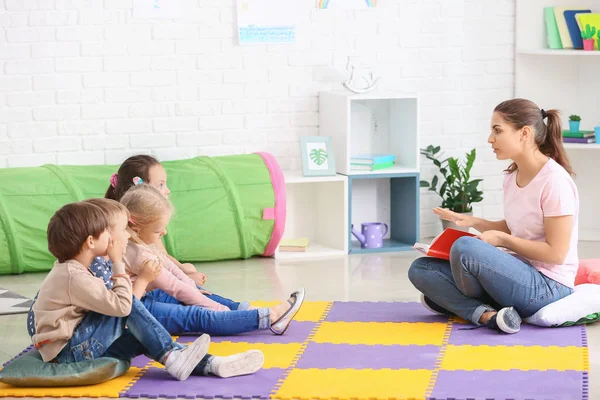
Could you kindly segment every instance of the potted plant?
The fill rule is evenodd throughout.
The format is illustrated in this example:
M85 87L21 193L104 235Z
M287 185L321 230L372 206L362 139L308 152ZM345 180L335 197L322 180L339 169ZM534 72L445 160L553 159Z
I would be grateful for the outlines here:
M466 162L462 162L457 158L451 157L441 160L440 146L429 145L426 149L421 149L420 153L433 162L441 174L441 179L435 174L430 183L424 180L420 180L420 187L426 187L430 191L437 193L442 199L442 203L441 207L449 209L457 213L472 215L472 204L483 200L482 192L478 190L478 186L482 179L471 179L470 173L476 158L476 150L472 149L470 152L466 153ZM442 225L445 230L448 227L461 230L468 231L468 228L460 227L449 221L442 220ZM437 187L441 180L441 186Z
M594 37L596 33L596 28L591 26L589 25L591 24L586 24L585 28L586 29L581 31L581 35L583 40L583 49L587 51L593 51L594 49Z
M570 131L573 132L579 132L579 129L581 118L579 115L576 115L574 114L569 116L569 121Z

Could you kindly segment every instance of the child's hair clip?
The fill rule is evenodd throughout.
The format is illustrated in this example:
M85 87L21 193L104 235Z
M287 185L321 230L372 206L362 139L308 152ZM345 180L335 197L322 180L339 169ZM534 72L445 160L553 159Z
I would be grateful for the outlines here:
M135 225L135 223L133 219L134 218L129 218L129 220L128 220L131 225Z
M134 185L138 185L144 182L143 181L139 176L138 178L137 176L133 178L133 181Z
M116 188L117 184L117 177L118 177L117 173L113 173L110 178L110 183L113 188Z

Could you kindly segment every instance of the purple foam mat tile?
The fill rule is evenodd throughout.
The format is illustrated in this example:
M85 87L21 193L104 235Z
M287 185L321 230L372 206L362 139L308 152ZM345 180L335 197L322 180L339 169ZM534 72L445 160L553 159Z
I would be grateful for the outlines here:
M144 355L141 355L134 358L131 363L131 366L134 367L142 368L147 366L152 360Z
M283 344L292 343L302 343L306 341L309 335L316 324L315 322L305 321L292 321L284 335L275 335L269 330L258 330L240 334L233 336L215 336L211 335L211 342L219 343L220 342L236 342L259 343L279 343ZM192 342L198 337L191 335L184 335L179 337L176 341L180 343L187 343Z
M421 303L413 302L339 302L335 301L325 320L332 322L438 322L448 322L448 318L440 315L434 314L427 310Z
M529 399L533 400L542 399L565 400L582 399L582 372L572 371L450 371L441 370L438 375L433 391L430 398L441 399Z
M357 345L321 343L309 343L297 364L295 368L314 368L323 369L327 368L342 369L381 369L385 368L396 369L404 368L413 369L434 369L437 358L440 350L439 346L428 345L424 346L410 345L405 346L399 345Z
M448 343L454 345L492 345L553 346L575 346L579 347L583 346L581 330L579 326L556 328L540 327L522 323L520 333L513 335L508 335L492 330L486 328L474 329L461 329L464 328L473 328L474 325L454 323L452 328Z
M226 379L213 376L190 376L184 383L171 378L165 370L151 367L145 374L126 391L120 397L133 397L137 396L146 397L165 397L169 395L186 398L235 398L243 396L253 398L268 399L272 390L284 373L284 369L275 368L267 369L262 369L254 374Z

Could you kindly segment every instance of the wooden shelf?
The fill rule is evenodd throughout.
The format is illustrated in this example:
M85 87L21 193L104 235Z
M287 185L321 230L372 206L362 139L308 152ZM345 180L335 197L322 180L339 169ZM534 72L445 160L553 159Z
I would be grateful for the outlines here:
M318 258L324 258L344 256L346 255L346 251L342 249L334 248L316 243L309 243L309 246L305 252L283 252L277 251L275 258L282 261L299 259Z
M414 168L399 166L394 166L394 167L381 170L371 171L351 171L347 176L358 177L370 177L368 176L380 177L384 175L412 174L419 173L419 170Z
M587 143L589 144L581 143L563 143L565 149L569 149L588 150L600 150L600 144L596 143Z
M413 247L414 243L404 243L396 240L390 239L384 239L383 247L370 249L361 247L359 242L355 241L352 241L351 254L359 254L376 253L398 251L407 251L414 250Z
M284 171L284 176L286 184L291 183L313 183L336 182L340 182L346 180L345 176L338 174L334 176L303 176L302 171Z
M529 55L534 55L557 56L600 56L600 51L569 50L567 49L533 49L529 50L518 50L516 54Z

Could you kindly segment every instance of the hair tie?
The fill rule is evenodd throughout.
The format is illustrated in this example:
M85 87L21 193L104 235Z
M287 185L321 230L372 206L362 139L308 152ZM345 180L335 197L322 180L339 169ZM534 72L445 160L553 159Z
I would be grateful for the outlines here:
M137 176L133 178L133 181L134 185L138 185L144 182L143 181L139 176L138 178Z
M541 109L542 119L545 119L547 116L547 114L545 110L543 109Z
M118 177L117 173L113 173L110 178L110 183L113 188L116 188L117 184L117 177Z
M133 218L129 218L128 222L132 225L135 225L135 221L134 223Z

